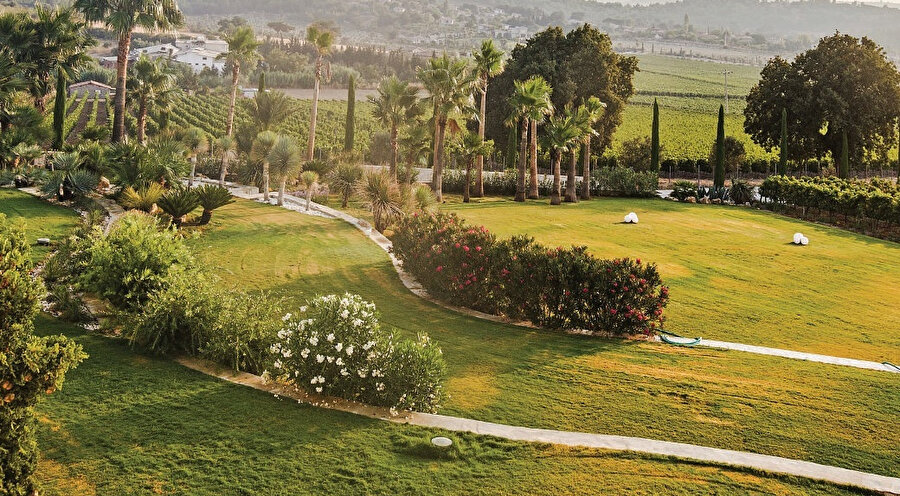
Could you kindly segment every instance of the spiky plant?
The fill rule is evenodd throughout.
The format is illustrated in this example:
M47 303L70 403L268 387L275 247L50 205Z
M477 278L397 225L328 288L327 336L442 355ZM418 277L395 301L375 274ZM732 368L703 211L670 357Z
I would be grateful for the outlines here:
M198 197L199 203L203 210L199 223L199 225L205 225L209 223L211 219L213 211L226 205L234 202L233 196L227 189L217 185L205 185L194 190Z
M382 232L403 212L402 201L397 183L393 181L387 171L368 171L364 176L358 190L366 205L373 215L375 229Z
M185 220L186 216L192 212L201 204L197 193L193 190L187 188L179 187L170 190L161 197L157 202L158 207L164 212L172 217L173 223L176 227L181 227Z
M364 172L361 165L353 161L341 161L330 175L329 182L331 189L341 195L341 204L342 208L346 208L350 197L356 190Z
M158 201L165 193L165 189L161 184L153 182L144 187L136 189L131 186L124 189L120 196L119 203L124 207L128 209L134 209L146 212L150 212Z
M304 171L300 176L300 181L305 190L306 198L306 211L310 210L311 199L314 188L318 184L319 176L315 171Z
M432 210L437 203L435 196L430 187L420 184L414 187L413 198L416 209L424 212Z

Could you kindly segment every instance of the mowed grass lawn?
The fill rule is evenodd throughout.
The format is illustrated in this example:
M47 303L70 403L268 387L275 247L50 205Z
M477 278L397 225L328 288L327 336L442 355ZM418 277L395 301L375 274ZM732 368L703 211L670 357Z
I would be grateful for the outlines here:
M493 198L466 204L452 200L444 210L455 212L476 225L483 225L502 237L525 233L550 246L586 245L597 257L633 257L658 264L665 282L671 287L671 300L666 313L670 331L695 336L862 359L900 363L900 244L889 242L752 209L685 204L655 199L600 199L552 208L544 201L531 201L524 204ZM791 245L794 232L801 232L811 240L807 247ZM622 224L623 216L632 210L638 214L641 223L635 225Z
M843 495L860 493L815 481L632 454L518 443L482 437L402 426L294 403L191 371L170 360L137 354L122 341L101 337L42 315L35 323L39 334L65 334L81 343L90 357L69 374L62 390L43 400L37 407L38 439L41 452L37 475L46 496L171 494L175 495L422 494L728 494ZM25 232L30 240L40 235L63 236L76 219L71 212L21 193L1 190L0 213L29 212ZM430 437L440 434L449 435L457 446L450 457L438 457L427 447Z
M384 323L407 335L427 331L441 346L450 370L449 391L453 395L441 413L525 426L638 436L784 456L896 476L900 474L900 436L895 425L900 413L900 380L893 374L710 349L685 349L659 344L587 338L484 322L449 311L414 296L401 284L386 254L348 223L305 215L244 200L218 210L209 228L191 243L207 267L223 276L227 283L247 289L267 290L297 306L313 295L351 291L377 303Z
M52 247L36 246L37 238L49 238L53 243L57 243L67 236L79 222L80 218L78 214L71 210L51 205L33 196L14 189L0 188L0 214L4 214L10 219L23 219L26 223L27 229L26 234L27 240L32 247L32 260L39 260L49 254Z

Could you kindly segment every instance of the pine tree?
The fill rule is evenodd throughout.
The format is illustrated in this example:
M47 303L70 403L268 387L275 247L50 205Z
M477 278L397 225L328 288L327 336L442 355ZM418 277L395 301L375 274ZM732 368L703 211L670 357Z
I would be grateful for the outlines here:
M839 169L838 173L840 178L845 179L849 178L849 152L848 137L845 129L842 133L842 144L840 160Z
M783 109L781 119L781 137L779 161L779 171L776 172L784 175L786 171L788 156L788 146L787 139L788 141L787 126L787 113L786 109Z
M725 140L724 117L724 106L720 105L717 128L715 165L714 176L714 187L717 188L724 187L725 175Z
M55 102L53 119L54 142L53 147L56 149L61 149L64 143L64 131L66 104L66 82L65 75L60 68L57 72L57 80Z
M658 173L660 169L660 158L659 125L659 109L657 100L654 98L651 137L651 157L650 170Z
M351 75L349 81L347 108L347 113L346 117L345 130L344 151L349 152L353 150L355 137L355 87L356 81L355 76Z

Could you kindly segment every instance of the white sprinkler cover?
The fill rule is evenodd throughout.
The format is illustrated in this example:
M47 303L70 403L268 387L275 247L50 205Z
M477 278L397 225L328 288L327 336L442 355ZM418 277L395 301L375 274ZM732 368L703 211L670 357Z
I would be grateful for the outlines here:
M440 447L448 447L452 445L452 440L446 437L439 436L431 439L432 445Z

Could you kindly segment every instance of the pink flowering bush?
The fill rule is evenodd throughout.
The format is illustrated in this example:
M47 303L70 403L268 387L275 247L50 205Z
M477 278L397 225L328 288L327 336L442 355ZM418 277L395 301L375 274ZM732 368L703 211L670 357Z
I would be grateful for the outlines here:
M447 371L440 350L423 334L416 341L396 339L392 334L381 330L374 304L365 301L357 295L347 294L318 297L299 309L297 314L286 314L284 324L271 348L271 368L268 374L311 393L333 396L391 408L431 412L436 411L444 397L443 381Z
M654 332L662 327L664 309L668 300L668 288L663 285L656 266L631 259L598 259L589 254L584 247L550 249L523 235L500 241L483 227L474 228L464 224L456 215L439 213L411 216L401 221L393 237L393 250L410 272L435 296L454 304L517 319L526 319L541 327L559 330L584 330L594 333L625 335Z

